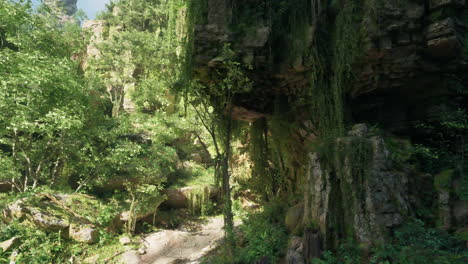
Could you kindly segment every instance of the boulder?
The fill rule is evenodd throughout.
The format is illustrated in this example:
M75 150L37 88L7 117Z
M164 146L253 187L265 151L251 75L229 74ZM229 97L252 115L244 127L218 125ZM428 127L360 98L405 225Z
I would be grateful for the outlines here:
M96 229L92 227L85 225L79 225L71 224L69 228L69 237L78 242L89 244L93 244L99 241L99 231Z
M28 210L26 217L33 222L36 226L41 228L48 232L66 231L70 224L67 216L65 215L58 214L51 210L46 211L43 209L30 207L25 209Z
M2 212L4 219L9 220L18 219L22 220L27 212L27 210L26 206L24 202L26 198L22 198L8 205L7 206Z
M163 196L160 196L145 207L143 211L138 212L138 213L135 220L137 222L143 221L144 222L148 222L148 223L152 222L154 214L162 203L166 200L166 195L161 195ZM127 222L129 221L130 215L130 211L125 211L120 213L118 217L113 221L111 225L113 228L110 229L115 230L122 226Z
M189 204L189 201L190 193L196 189L201 187L195 186L191 186L193 187L175 188L171 188L164 190L165 195L166 193L167 199L163 204L168 207L176 209L188 208ZM219 192L218 188L217 188L213 186L209 186L210 198L211 198L215 197L218 193Z
M126 236L122 237L119 240L120 243L125 246L126 245L128 245L132 243L132 241L130 237Z
M37 226L49 232L65 231L68 228L69 224L67 217L59 210L55 210L58 208L48 208L49 204L35 205L31 204L27 198L23 198L17 201L16 201L9 205L4 209L2 213L4 217L7 221L11 221L14 219L23 220L27 219L33 223Z
M141 257L139 253L135 250L130 250L132 251L128 251L122 254L121 259L121 263L124 264L140 264L141 262Z

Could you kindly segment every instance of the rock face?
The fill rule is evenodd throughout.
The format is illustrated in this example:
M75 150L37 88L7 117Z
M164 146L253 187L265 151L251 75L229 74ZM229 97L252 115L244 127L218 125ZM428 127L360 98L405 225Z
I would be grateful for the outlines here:
M73 21L72 16L76 13L78 9L77 6L77 1L79 0L45 0L44 3L46 5L51 9L52 13L53 14L60 18L62 22L69 22Z
M465 1L433 0L388 1L372 0L365 3L360 9L361 23L355 26L361 28L363 37L360 43L360 54L352 66L354 78L345 85L353 117L359 122L378 122L397 131L408 130L410 121L419 118L429 117L433 108L437 105L435 98L460 96L457 92L444 86L444 80L448 75L455 76L464 86L468 85L465 37L467 30L467 14ZM254 81L254 90L237 96L234 104L245 111L234 114L236 119L251 121L272 113L275 98L283 96L293 98L311 87L310 73L320 67L308 61L307 55L296 54L286 59L280 55L295 47L282 42L301 41L303 46L310 47L317 32L334 30L326 27L331 21L305 26L300 40L286 32L282 35L281 28L289 26L268 19L268 14L261 13L262 1L237 1L232 5L227 4L228 0L213 0L208 3L207 20L195 26L195 69L200 80L209 82L210 74L223 68L222 48L229 42L239 61L253 68L248 73L250 79ZM333 7L322 3L322 15L333 13ZM280 49L275 53L274 48ZM343 7L334 7L338 10Z
M382 137L366 137L364 135L359 137L355 136L351 137L339 138L336 143L342 153L336 155L333 161L333 170L326 166L325 158L316 153L310 154L310 165L306 184L313 187L305 192L305 203L304 226L310 225L311 220L318 228L323 238L324 245L331 248L340 239L347 236L352 236L361 243L372 245L379 242L383 242L393 228L403 223L404 217L410 213L408 197L407 175L403 172L393 171L388 152ZM359 134L356 130L353 134Z
M99 57L100 53L98 46L100 44L104 41L104 37L103 37L105 22L100 20L88 20L83 23L83 29L88 30L91 32L91 38L89 43L87 47L87 51L86 54L88 58L95 58ZM86 70L87 66L84 66L83 69Z

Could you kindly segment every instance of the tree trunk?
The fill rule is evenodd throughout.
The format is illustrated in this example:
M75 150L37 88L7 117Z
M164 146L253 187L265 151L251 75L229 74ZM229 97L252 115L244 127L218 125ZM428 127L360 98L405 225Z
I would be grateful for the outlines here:
M230 183L229 164L229 160L231 153L230 149L231 147L232 125L231 114L229 114L227 118L225 145L225 153L222 166L222 186L224 198L224 226L226 239L227 251L230 256L234 256L235 243L234 230L232 207L231 194Z

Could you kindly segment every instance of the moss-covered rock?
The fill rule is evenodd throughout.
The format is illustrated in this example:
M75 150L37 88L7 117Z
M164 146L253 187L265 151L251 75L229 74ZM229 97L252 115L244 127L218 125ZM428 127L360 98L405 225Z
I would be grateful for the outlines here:
M289 232L295 235L299 235L302 234L302 223L304 212L304 203L300 203L288 209L285 219L285 224Z
M96 228L99 221L99 213L105 207L99 200L94 197L82 194L53 194L41 193L28 197L22 198L6 206L2 213L4 220L8 222L16 220L23 221L27 221L42 229L47 232L61 232L65 235L76 241L90 244L98 241L98 232Z
M96 229L88 225L77 225L73 223L71 223L69 229L69 236L76 241L88 244L92 244L98 242L99 238L99 231Z
M453 169L448 169L450 170L445 170L438 174L434 176L434 186L439 190L443 190L447 191L450 190L452 182L454 171Z

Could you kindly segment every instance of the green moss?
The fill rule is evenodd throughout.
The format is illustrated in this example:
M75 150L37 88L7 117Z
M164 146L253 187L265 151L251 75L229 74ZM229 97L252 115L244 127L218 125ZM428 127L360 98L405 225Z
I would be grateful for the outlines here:
M434 186L439 190L446 190L446 191L450 190L452 182L452 179L454 172L453 168L448 170L445 170L438 174L434 176Z
M466 229L463 229L455 233L455 237L459 239L464 241L468 241L468 228L464 228Z
M203 185L199 186L196 186L192 189L188 195L189 207L190 212L194 215L200 215L205 216L210 214L213 210L213 206L210 200L211 192L211 187L208 185Z

